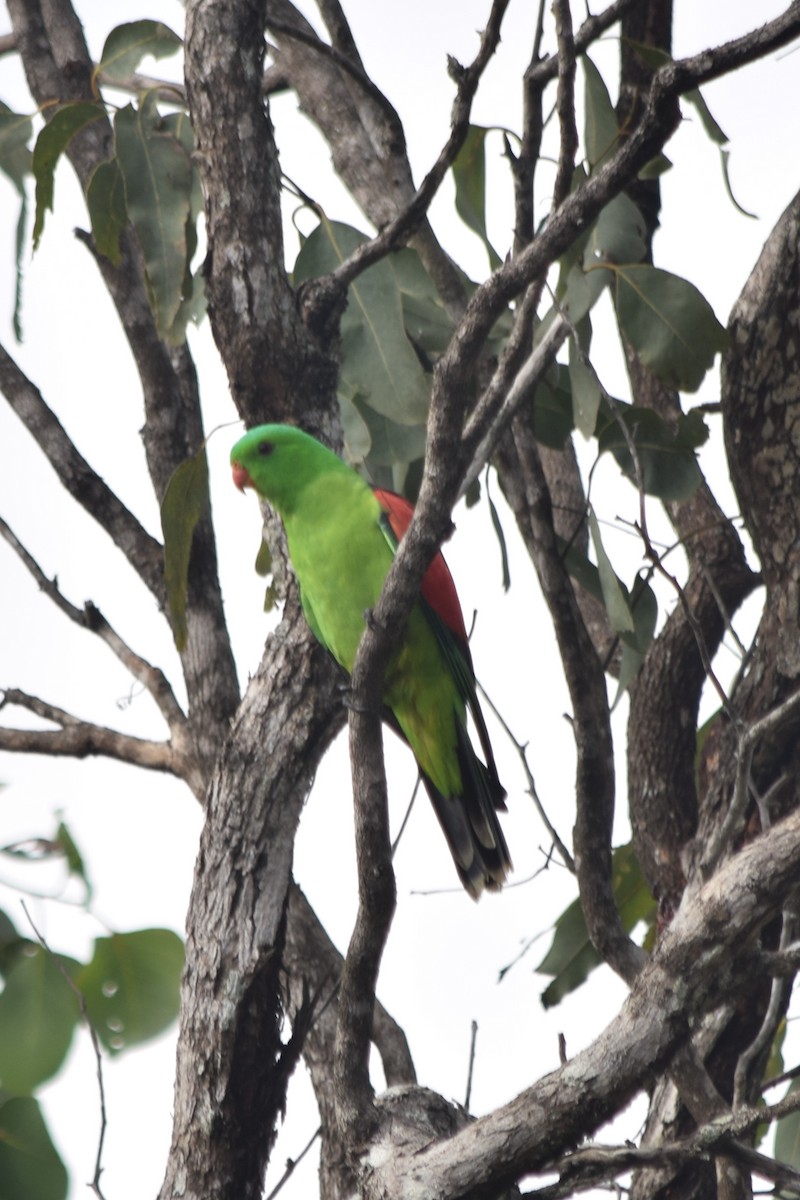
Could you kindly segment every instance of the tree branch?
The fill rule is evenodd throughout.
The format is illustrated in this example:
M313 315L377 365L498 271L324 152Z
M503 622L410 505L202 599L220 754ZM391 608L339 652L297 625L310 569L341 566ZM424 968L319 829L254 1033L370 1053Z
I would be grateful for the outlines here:
M109 728L84 721L60 708L18 689L11 688L0 693L0 709L10 706L20 707L60 726L59 730L35 730L0 727L0 749L8 751L80 758L97 755L108 757L137 766L173 774L190 782L194 779L194 765L169 742L156 742L131 736Z
M134 568L162 607L166 602L162 566L162 547L141 525L100 477L79 453L62 426L37 389L8 354L4 347L0 346L0 388L9 404L40 446L65 489L105 531Z

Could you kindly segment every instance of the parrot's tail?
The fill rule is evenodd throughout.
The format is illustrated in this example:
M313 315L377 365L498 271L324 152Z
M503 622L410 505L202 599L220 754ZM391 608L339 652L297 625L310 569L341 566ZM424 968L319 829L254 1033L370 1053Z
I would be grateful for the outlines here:
M473 899L477 900L485 889L491 891L500 890L513 866L505 838L498 819L497 810L505 810L505 792L496 774L477 757L463 725L457 722L458 734L457 754L462 780L461 795L444 796L423 772L422 779L447 841L462 884Z

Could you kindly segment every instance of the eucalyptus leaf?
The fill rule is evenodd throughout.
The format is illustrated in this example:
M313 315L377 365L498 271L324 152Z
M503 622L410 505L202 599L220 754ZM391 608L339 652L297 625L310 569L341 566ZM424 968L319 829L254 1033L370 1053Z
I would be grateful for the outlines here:
M627 633L636 630L628 602L621 585L603 545L598 521L591 505L588 511L589 526L596 558L604 605L612 628L617 633Z
M100 59L95 70L95 76L102 73L109 82L125 82L138 68L143 58L149 56L159 59L175 54L182 46L181 38L162 22L146 19L120 25L113 29L106 39Z
M184 957L182 940L173 931L165 929L146 929L95 939L93 958L77 974L76 983L85 999L88 1014L101 1041L113 1054L154 1037L170 1025L177 1016L179 1003L179 986Z
M619 130L615 111L602 75L587 54L581 57L585 83L585 113L584 132L586 156L592 171L611 155L616 148L619 136Z
M553 981L542 994L542 1002L545 1009L554 1006L584 982L590 973L601 961L590 941L579 899L575 900L557 920L550 949L536 969L538 973L553 976ZM656 905L646 885L631 845L627 844L614 850L612 861L612 886L623 926L629 934L641 920L651 924L655 920Z
M39 133L33 150L32 167L36 183L35 193L36 204L33 233L34 250L38 247L44 227L46 212L53 210L55 168L60 157L74 137L88 125L107 116L104 107L100 103L76 102L66 104L58 108Z
M696 287L683 278L645 264L614 266L617 315L621 331L642 362L669 386L688 392L697 391L716 354L727 348L728 339L725 329L717 320L711 307Z
M703 478L696 459L696 449L706 441L709 432L700 413L696 411L680 416L672 427L652 410L615 401L613 410L606 406L597 425L598 447L600 453L610 451L627 477L635 484L641 482L645 492L666 501L688 499ZM642 478L638 481L628 438L633 442Z
M456 209L467 226L480 237L488 253L490 268L494 270L501 265L501 259L489 241L486 223L486 136L490 130L472 124L453 164L452 170L456 188Z
M68 1175L52 1141L38 1103L29 1097L12 1097L0 1102L0 1200L65 1200L68 1189Z
M154 94L149 93L138 108L128 105L117 113L114 126L116 155L124 182L127 211L135 230L144 259L148 294L159 334L166 342L181 343L184 329L174 326L186 294L188 265L194 248L186 232L191 218L194 181L191 157L183 141L159 115Z
M569 344L569 374L573 415L576 429L587 439L593 435L603 393L595 374L584 360L582 352L571 337Z
M342 378L351 394L358 395L366 406L396 425L417 425L426 422L430 395L430 382L406 333L404 322L402 294L392 265L383 259L364 271L349 287L347 305L341 321ZM295 284L330 272L342 263L366 238L362 233L344 224L323 219L301 248L293 270Z
M800 1169L800 1111L795 1111L778 1120L775 1129L774 1152L775 1158L797 1170ZM786 1095L796 1095L800 1087L800 1080L793 1079Z
M41 1083L52 1076L62 1064L71 1043L79 1012L78 1000L64 976L55 957L39 945L28 943L7 972L4 989L0 995L0 1088L18 1095L28 1095ZM72 960L60 959L73 970L79 965Z
M87 202L96 250L116 266L121 262L120 238L128 220L124 182L117 158L99 163L93 173L87 189Z
M168 606L175 644L179 652L185 648L188 636L186 613L189 565L193 535L198 522L208 510L210 502L207 457L203 446L200 451L180 464L169 480L161 506L161 521L164 538L164 567Z

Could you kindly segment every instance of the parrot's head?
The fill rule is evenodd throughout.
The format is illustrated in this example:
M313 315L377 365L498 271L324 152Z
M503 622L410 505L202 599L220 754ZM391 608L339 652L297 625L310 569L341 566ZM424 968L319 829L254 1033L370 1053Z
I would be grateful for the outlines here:
M293 426L277 424L254 427L236 443L231 452L231 464L234 484L241 490L252 487L283 514L291 508L296 497L308 481L316 477L333 462L340 469L343 465L334 454L314 438Z

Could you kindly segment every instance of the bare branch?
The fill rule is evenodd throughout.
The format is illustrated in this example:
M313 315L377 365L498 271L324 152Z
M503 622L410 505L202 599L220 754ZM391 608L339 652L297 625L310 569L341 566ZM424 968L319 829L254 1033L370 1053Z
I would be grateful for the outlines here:
M65 615L76 624L98 635L153 698L167 723L174 740L186 735L186 718L163 672L149 663L134 652L114 630L97 607L89 601L81 609L71 603L60 590L56 579L50 580L33 557L20 542L5 521L0 518L0 535L10 544L42 590Z
M195 768L171 743L146 740L82 720L60 708L18 689L11 688L0 693L0 709L10 706L18 706L60 726L58 730L36 730L0 727L0 750L77 758L99 755L149 769L170 773L184 779L192 785L195 781Z
M165 603L161 545L151 536L79 453L64 429L35 386L23 373L4 348L0 345L0 388L9 404L31 433L48 459L65 489L111 537L161 605Z

